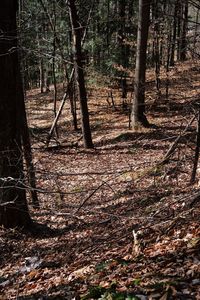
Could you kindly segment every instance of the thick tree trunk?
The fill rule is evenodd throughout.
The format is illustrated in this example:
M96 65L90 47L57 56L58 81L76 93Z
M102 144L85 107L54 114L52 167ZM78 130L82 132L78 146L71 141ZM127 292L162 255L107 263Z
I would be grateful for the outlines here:
M78 88L80 104L81 116L82 129L84 146L86 148L93 148L93 144L92 140L90 127L89 120L89 115L87 101L87 96L85 84L83 65L83 59L81 42L82 38L81 27L79 21L75 3L74 0L70 0L66 2L69 3L69 8L71 24L73 33L74 53L74 63L75 67L77 84Z
M18 108L19 106L18 113L19 111L18 119L18 123L20 127L20 134L22 138L22 140L23 152L26 165L27 173L29 188L32 204L34 208L39 208L39 202L36 190L36 182L35 169L34 167L32 154L31 145L29 133L27 120L26 115L24 99L23 85L22 82L20 75L20 66L18 61L17 60L16 70L16 74L19 74L18 75L16 79L16 89L18 92Z
M148 126L149 124L145 115L145 92L146 58L147 45L148 35L149 24L150 12L150 8L151 0L139 0L139 18L138 22L137 45L136 61L135 80L135 86L134 84L135 96L133 101L132 110L132 128L136 128L140 125L144 126Z
M35 169L34 167L32 154L30 138L29 133L27 120L25 110L25 105L24 101L25 93L24 89L25 81L25 75L24 77L25 70L24 63L22 63L24 56L23 58L20 52L19 58L20 64L17 65L18 69L16 73L20 75L20 70L22 76L17 76L16 84L17 86L16 88L18 92L18 102L20 106L20 113L19 120L21 123L22 132L22 136L23 152L26 165L27 176L28 178L28 183L30 187L30 193L32 204L34 208L39 208L39 202L36 190L36 184ZM22 22L21 15L23 11L24 7L24 3L23 0L19 0L18 19L18 31L21 31L21 26ZM19 46L21 46L21 42L20 38L18 38L18 42Z
M30 225L31 221L28 210L24 185L22 149L21 141L22 139L22 131L20 119L21 113L21 105L19 105L20 99L18 99L19 91L17 90L19 77L20 75L18 65L17 40L16 23L16 17L17 1L13 0L2 0L0 3L0 26L1 30L0 47L0 68L1 72L0 89L1 93L0 94L0 225L7 227L26 227Z

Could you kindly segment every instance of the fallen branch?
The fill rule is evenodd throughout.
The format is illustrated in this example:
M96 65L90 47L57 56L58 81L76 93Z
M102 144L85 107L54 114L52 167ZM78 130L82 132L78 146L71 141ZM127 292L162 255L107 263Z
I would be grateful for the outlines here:
M200 146L200 111L199 109L198 116L197 132L196 135L197 135L196 140L196 144L195 155L194 159L193 168L190 181L190 184L194 184L195 182L195 181L197 170L199 158Z
M81 204L75 212L75 214L79 212L79 211L91 197L104 185L105 185L105 182L104 182L96 188L89 196L85 198Z
M185 134L188 131L189 125L190 127L196 118L196 116L194 116L187 125L182 133L176 138L174 142L171 146L162 160L159 164L160 165L167 163L169 159L174 152L176 148L176 147L180 140Z

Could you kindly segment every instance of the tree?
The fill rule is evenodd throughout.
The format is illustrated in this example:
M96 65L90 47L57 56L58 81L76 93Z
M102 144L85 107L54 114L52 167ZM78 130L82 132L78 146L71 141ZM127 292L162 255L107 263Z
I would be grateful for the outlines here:
M73 37L74 63L75 70L78 89L80 105L81 115L82 130L84 146L86 148L93 148L93 144L92 140L90 127L89 120L89 115L87 101L87 96L85 84L83 65L83 61L82 44L81 46L82 40L82 28L80 25L76 7L75 2L74 0L70 0L66 2L69 4L69 11Z
M183 7L183 11L182 30L181 35L180 52L180 60L182 61L186 60L187 48L187 40L186 36L187 34L188 18L188 0L185 0L182 5Z
M173 24L173 30L171 47L170 60L170 66L174 66L175 56L175 49L176 43L177 27L177 14L178 10L179 0L176 0L174 5L174 9Z
M139 11L138 22L137 45L136 59L135 80L135 86L134 84L135 96L133 101L132 110L132 127L135 128L140 124L144 126L148 126L149 124L147 119L145 115L145 82L146 68L147 46L148 34L150 14L150 8L151 0L139 0Z
M21 80L20 75L18 56L17 39L16 12L17 10L17 0L2 0L0 3L0 26L1 30L0 45L0 67L1 71L0 90L1 91L0 98L0 225L7 227L27 227L31 225L31 219L28 210L24 185L23 161L22 148L23 130L21 122L21 116L25 115L24 107L21 103L23 91L17 90L23 86L18 84Z
M122 91L122 103L123 107L125 106L125 102L124 102L127 97L127 91L126 72L123 71L129 66L128 65L129 53L128 49L129 50L125 40L126 39L125 32L126 34L125 28L126 22L126 8L127 4L125 0L120 0L119 3L119 11L120 27L118 31L118 42L120 50L119 54L118 63L120 63L120 68L124 68L122 69L124 70L120 72L120 84Z

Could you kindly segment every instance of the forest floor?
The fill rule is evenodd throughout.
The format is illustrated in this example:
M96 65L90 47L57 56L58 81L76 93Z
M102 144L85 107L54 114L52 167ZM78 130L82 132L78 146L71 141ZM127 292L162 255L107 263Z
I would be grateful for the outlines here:
M89 85L89 103L94 150L85 150L82 145L81 133L72 131L69 103L67 101L58 125L59 136L46 148L45 143L48 132L53 120L53 92L41 95L37 89L27 93L27 107L29 124L32 140L34 159L37 175L37 187L41 206L39 210L29 209L33 220L39 224L36 230L31 233L21 231L0 229L0 267L0 299L142 299L200 299L200 206L199 167L195 184L190 184L196 141L197 113L200 100L200 63L188 61L171 69L169 75L169 98L165 97L166 75L161 73L161 96L156 94L153 72L149 71L147 75L147 117L153 127L133 131L129 129L129 112L122 109L119 89L112 88L116 108L109 106L107 100L108 87ZM166 162L161 164L171 146L172 151ZM59 88L59 99L64 92ZM132 98L129 92L128 99Z

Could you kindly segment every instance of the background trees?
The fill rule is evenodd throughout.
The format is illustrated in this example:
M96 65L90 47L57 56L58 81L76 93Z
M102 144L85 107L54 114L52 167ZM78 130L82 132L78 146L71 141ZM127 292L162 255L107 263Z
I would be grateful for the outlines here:
M41 93L47 93L53 89L54 93L54 103L52 107L52 126L47 139L48 145L55 129L57 140L58 134L56 126L64 105L68 98L71 108L73 130L77 131L80 123L83 134L83 143L86 148L92 148L93 144L91 136L87 99L87 84L98 82L96 78L101 78L104 85L115 84L119 89L122 101L119 110L124 106L129 115L132 107L132 125L135 129L138 123L148 127L148 123L145 113L145 76L146 68L155 68L155 85L157 92L157 97L154 102L156 106L162 97L170 110L169 95L169 69L174 66L178 60L184 60L191 55L198 55L197 47L198 42L197 33L199 7L196 1L163 0L141 1L117 1L109 0L97 1L61 1L33 0L28 2L21 0L18 20L20 44L22 52L22 61L21 65L25 89L39 88ZM24 137L29 135L25 125L27 119L23 117L16 134L22 133L24 149L30 149ZM17 94L21 100L21 104L17 109L24 111L23 100L23 93L21 87L20 79L17 79L16 84L21 92ZM33 188L32 193L36 206L39 202L33 192L35 188L34 181L34 172L30 171L30 183ZM9 45L3 50L6 44L1 40L3 52L16 48L16 44ZM161 67L167 76L161 87L160 74ZM62 101L58 98L57 87L62 85L63 89ZM128 90L133 90L134 86L134 94L129 93L129 101L125 104ZM12 73L10 83L15 85ZM13 59L11 63L18 65L18 61ZM32 160L30 155L26 155L27 161ZM21 137L19 137L19 149L21 149ZM28 170L33 169L33 165L29 164ZM12 50L9 57L16 55ZM1 80L2 88L6 81ZM79 96L80 104L75 102ZM16 78L20 72L16 69ZM5 62L2 57L2 67ZM11 93L13 87L8 90Z
M34 191L40 195L40 209L36 211L33 206L30 211L35 221L44 224L35 236L15 230L8 230L0 226L0 291L0 298L6 299L23 298L99 299L155 298L180 297L185 300L190 294L194 298L199 295L199 271L197 267L199 250L199 184L198 180L200 140L199 86L200 76L198 25L198 1L132 0L81 0L21 1L19 15L17 19L20 43L17 43L16 26L16 1L3 1L0 7L0 65L2 78L0 85L0 224L9 227L31 225L25 194L26 189L28 204L38 205L37 197L33 202ZM26 120L24 99L17 54L19 49L23 79L26 90L26 107L28 114L28 129ZM34 184L34 164L37 169L37 190ZM31 156L29 134L34 151L34 161ZM130 123L132 105L133 131ZM144 129L148 124L148 120L155 125Z
M37 1L33 0L28 2L22 1L21 18L22 19L21 34L23 40L24 54L24 65L29 67L25 69L27 81L27 85L38 86L44 86L46 79L42 77L48 77L49 82L53 83L53 59L55 59L55 70L56 76L59 82L66 77L66 71L72 69L72 54L71 41L72 35L70 22L65 1L53 2L50 3L46 0ZM130 68L134 68L135 62L135 50L139 1L119 1L105 0L101 1L96 0L92 1L84 1L84 5L81 1L76 1L82 32L87 26L87 37L84 46L84 59L87 65L91 66L97 70L106 74L119 75L119 71L116 67L121 66L126 69L130 63ZM185 41L185 34L187 30L188 14L188 6L190 3L189 10L197 4L186 1L173 0L167 1L159 0L155 0L151 2L151 22L160 24L159 35L161 39L167 32L171 37L170 55L172 56L175 50L175 59L180 59L181 51L186 48ZM88 13L92 7L92 15L88 25ZM153 48L148 50L148 60L152 55ZM195 22L196 11L194 11L192 17ZM151 33L158 30L152 27ZM56 52L55 49L54 40L56 43Z
M80 27L80 35L87 33L82 49L82 63L85 70L86 80L95 81L94 73L100 76L109 75L109 80L117 82L121 93L122 100L127 97L127 86L131 84L135 86L135 95L133 104L132 123L136 123L135 119L138 111L138 119L147 125L147 120L144 113L145 109L144 100L144 78L145 70L141 71L139 80L138 70L140 70L138 59L139 47L143 53L140 61L144 63L147 52L147 67L155 66L155 78L157 93L160 98L160 83L159 79L160 67L164 66L167 74L176 61L187 59L187 50L189 46L187 36L188 27L192 28L198 15L198 6L196 2L186 0L182 1L176 0L165 1L161 0L153 0L143 5L138 1L117 1L109 0L97 1L99 0L81 2L77 0L75 4L77 8ZM35 87L40 86L41 92L48 91L49 84L53 84L55 98L54 105L54 115L56 116L57 83L61 81L68 84L74 61L72 42L73 35L66 1L52 1L50 4L47 0L33 1L22 2L21 16L22 22L21 30L24 52L24 70L26 87ZM142 31L145 26L150 26L149 41L145 32L143 39L137 37L138 18L143 19L140 15L141 9L146 10L145 19L142 24ZM73 94L77 92L78 86L71 85L68 95L70 99L74 130L78 128ZM130 77L130 72L134 73L135 66L137 71L135 85L133 76ZM136 101L140 95L143 99L137 109ZM191 11L192 22L188 24L188 15ZM168 98L168 88L166 84L166 98ZM141 63L141 68L145 69L145 64ZM150 19L148 22L148 14Z

